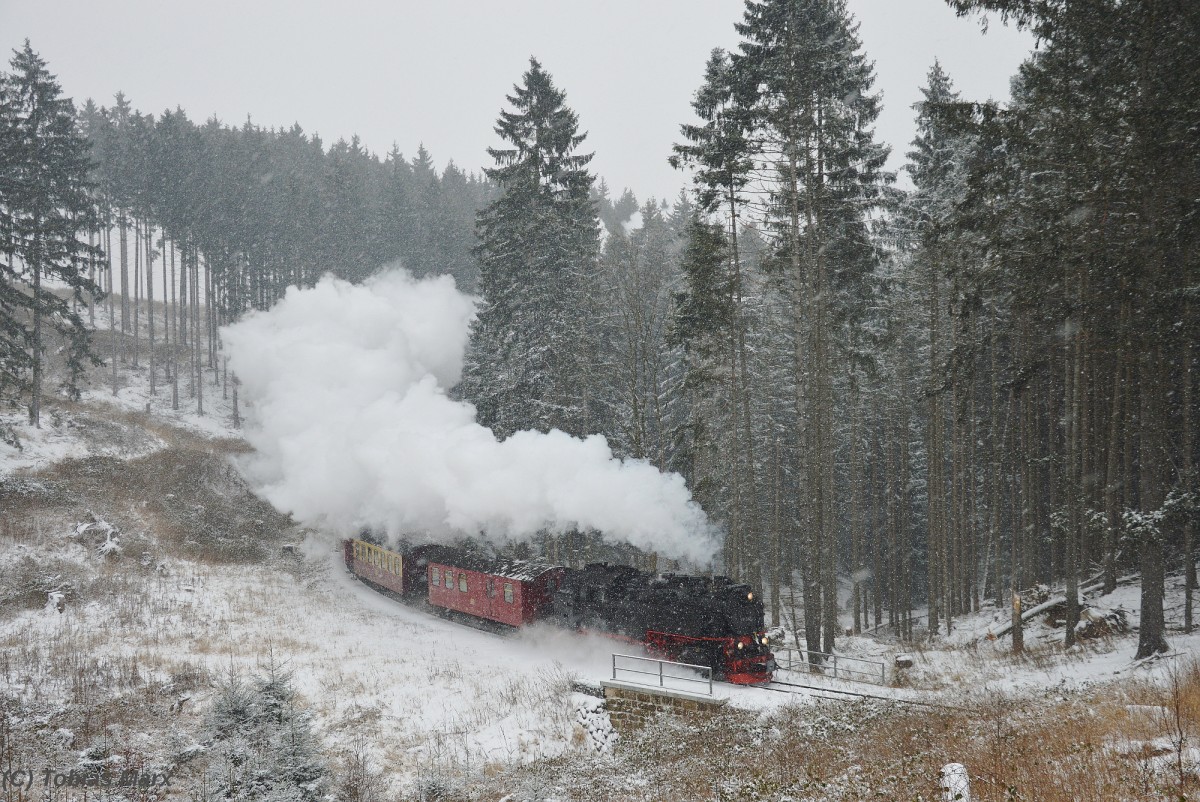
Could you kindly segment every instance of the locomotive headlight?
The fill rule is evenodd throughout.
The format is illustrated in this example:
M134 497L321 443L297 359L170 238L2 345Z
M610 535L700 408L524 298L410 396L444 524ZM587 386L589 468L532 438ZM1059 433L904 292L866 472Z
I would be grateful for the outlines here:
M744 645L741 641L737 643L737 648L738 650L742 650L744 649Z
M765 635L761 638L760 642L763 646L767 646L769 643L769 637Z
M747 594L747 600L752 601L753 601L755 595L751 592Z

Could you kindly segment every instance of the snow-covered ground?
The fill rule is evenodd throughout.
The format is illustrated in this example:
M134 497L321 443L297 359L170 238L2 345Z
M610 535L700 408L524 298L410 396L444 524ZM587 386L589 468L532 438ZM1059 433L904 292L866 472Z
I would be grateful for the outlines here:
M70 640L87 653L156 667L165 677L178 672L187 664L219 677L233 667L252 673L261 670L269 654L293 675L296 688L315 715L317 726L332 752L347 749L356 737L366 736L379 766L386 763L397 784L410 783L423 772L473 768L558 754L571 745L575 724L570 685L573 679L597 682L608 672L611 644L551 630L533 630L508 638L447 621L379 595L348 575L329 543L308 544L313 566L303 571L284 557L266 566L212 566L178 560L164 561L124 615L116 616L109 601L25 611L3 622L3 634L9 642L52 643ZM76 561L98 560L65 536L58 553ZM34 692L18 682L8 684L7 692Z
M537 627L506 638L442 619L378 594L347 574L332 536L309 532L295 557L281 554L256 565L185 559L154 531L139 531L137 548L122 548L124 535L108 533L105 545L69 523L51 522L49 531L0 539L0 571L13 571L25 560L56 563L109 583L119 590L78 600L66 596L0 617L0 644L7 650L48 643L47 649L138 665L154 676L169 678L194 669L214 678L233 668L253 672L272 659L289 670L329 755L336 756L363 749L394 790L406 793L430 777L461 775L606 747L610 739L595 702L575 691L572 683L595 685L610 675L614 642ZM1083 643L1067 653L1061 650L1062 631L1036 619L1026 627L1027 656L1011 658L1008 639L984 637L1004 616L992 608L956 620L954 632L918 649L862 635L840 640L839 653L887 664L891 688L802 675L778 678L833 689L956 706L981 697L1075 691L1129 678L1159 683L1200 651L1200 633L1181 633L1181 576L1169 576L1167 616L1171 654L1135 663L1136 631ZM63 459L102 455L133 461L176 446L177 441L223 443L223 454L237 452L230 404L207 373L205 416L198 415L182 379L180 409L172 410L169 386L150 396L145 367L120 369L116 396L105 373L96 373L81 402L48 399L41 429L30 428L17 413L5 415L25 443L22 452L0 444L0 494L7 479L26 476L24 488ZM736 708L767 712L809 704L805 696L718 684L713 693ZM0 693L15 699L41 699L54 692L37 675L5 670ZM1130 626L1137 628L1140 587L1132 582L1094 603L1126 612ZM202 716L213 689L177 692L177 708ZM890 667L900 651L912 655L916 665L899 674ZM1112 749L1144 749L1163 759L1152 744L1115 744Z

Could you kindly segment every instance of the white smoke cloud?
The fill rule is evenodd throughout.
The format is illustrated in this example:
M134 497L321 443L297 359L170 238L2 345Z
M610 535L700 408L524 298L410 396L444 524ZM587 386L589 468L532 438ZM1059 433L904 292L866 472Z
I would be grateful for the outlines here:
M544 530L597 529L612 541L622 541L672 557L707 562L715 551L714 532L678 474L663 474L646 462L616 459L603 436L576 439L563 433L520 432L502 442L475 421L474 407L449 399L445 391L459 381L474 303L445 276L417 281L404 271L393 271L356 286L328 276L311 289L292 289L269 311L252 314L221 332L247 403L246 438L256 450L241 467L265 498L300 521L349 533L365 525L394 534L427 532L433 538L481 534L498 543Z

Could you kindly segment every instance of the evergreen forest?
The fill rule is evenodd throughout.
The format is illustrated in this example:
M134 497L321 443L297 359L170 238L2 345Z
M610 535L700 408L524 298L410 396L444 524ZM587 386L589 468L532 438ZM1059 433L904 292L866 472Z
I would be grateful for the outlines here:
M1196 369L1200 314L1200 7L1190 0L946 0L957 11L1031 29L1039 45L1018 71L1008 104L970 102L939 63L930 64L900 182L873 130L881 106L872 63L844 0L746 0L735 49L712 51L668 158L688 188L672 199L617 197L591 169L585 127L550 70L534 57L505 100L483 174L435 165L431 152L372 154L355 138L327 144L297 125L285 130L191 120L182 108L144 115L119 93L110 106L69 100L28 41L0 77L0 401L39 419L48 342L65 354L69 395L88 365L146 364L154 388L203 408L205 385L238 386L225 370L218 329L331 272L356 283L397 262L416 275L449 274L479 301L458 393L501 438L526 429L604 435L618 454L679 473L725 538L716 569L767 591L770 624L793 625L810 650L830 653L844 632L888 629L903 639L952 630L958 617L991 603L1012 613L1013 650L1021 651L1022 599L1040 585L1064 589L1066 646L1074 641L1082 587L1112 589L1131 572L1143 580L1139 657L1165 651L1163 576L1181 567L1188 573L1185 627L1191 629L1198 502ZM545 537L560 560L588 558L587 532Z

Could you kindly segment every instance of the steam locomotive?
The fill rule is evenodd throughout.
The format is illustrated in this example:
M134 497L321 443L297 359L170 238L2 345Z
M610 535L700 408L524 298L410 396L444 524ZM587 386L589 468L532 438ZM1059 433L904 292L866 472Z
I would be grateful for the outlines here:
M344 540L344 558L348 570L372 586L423 602L434 608L515 629L541 620L581 632L590 632L641 645L665 659L710 667L716 678L739 684L758 684L770 681L775 662L765 630L763 604L748 585L735 583L727 578L645 573L630 567L596 563L577 570L537 560L498 559L444 546L426 545L398 552L358 539Z

